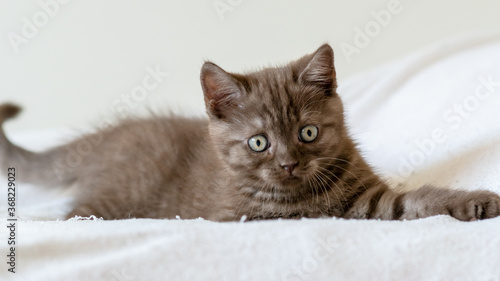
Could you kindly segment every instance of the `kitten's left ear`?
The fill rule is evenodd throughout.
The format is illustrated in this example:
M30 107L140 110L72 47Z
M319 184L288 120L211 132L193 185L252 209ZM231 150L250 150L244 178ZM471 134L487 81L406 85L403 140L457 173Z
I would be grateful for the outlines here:
M237 107L243 92L243 85L230 74L215 64L206 61L201 70L200 78L202 87L204 94L207 112L211 117L215 117L219 119L226 117L235 107Z
M336 79L336 74L334 66L334 57L333 50L328 44L324 44L313 54L302 58L299 62L304 63L304 59L307 64L299 76L299 81L306 84L310 84L319 86L327 91L328 94L335 90L337 86Z

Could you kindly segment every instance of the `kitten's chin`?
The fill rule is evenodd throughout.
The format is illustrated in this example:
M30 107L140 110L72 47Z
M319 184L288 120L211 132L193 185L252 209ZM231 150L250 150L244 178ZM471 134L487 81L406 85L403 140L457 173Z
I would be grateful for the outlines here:
M292 186L301 185L303 181L300 177L294 176L290 176L285 178L284 178L280 181L283 186Z
M270 196L276 201L283 201L289 203L297 202L301 201L306 200L311 197L311 187L305 178L294 176L292 177L288 177L277 182L273 185L273 189L269 192L268 196Z
M277 179L273 182L273 185L277 187L275 188L281 191L291 191L303 188L305 184L305 183L302 177L298 176L289 176L287 177L281 177Z
M287 193L287 194L299 192L299 193L303 193L305 188L311 184L307 180L308 176L301 173L297 173L296 175L292 175L290 176L283 173L269 173L261 175L261 180L266 183L265 186L272 187L270 190L273 192L283 193Z

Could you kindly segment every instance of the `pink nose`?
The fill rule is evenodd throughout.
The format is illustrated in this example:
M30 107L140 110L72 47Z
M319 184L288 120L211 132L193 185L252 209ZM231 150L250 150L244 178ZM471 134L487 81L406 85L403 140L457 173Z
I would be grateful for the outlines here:
M293 171L295 167L296 167L298 163L296 161L295 163L287 164L282 164L281 166L291 177L292 175Z

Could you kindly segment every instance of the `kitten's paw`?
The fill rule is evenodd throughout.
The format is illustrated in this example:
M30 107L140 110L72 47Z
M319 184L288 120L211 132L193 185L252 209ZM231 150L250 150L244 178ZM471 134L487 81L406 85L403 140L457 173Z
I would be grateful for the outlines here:
M500 196L494 193L487 191L474 191L469 193L468 193L458 202L448 209L450 215L460 220L465 221L473 221L497 217L500 216Z

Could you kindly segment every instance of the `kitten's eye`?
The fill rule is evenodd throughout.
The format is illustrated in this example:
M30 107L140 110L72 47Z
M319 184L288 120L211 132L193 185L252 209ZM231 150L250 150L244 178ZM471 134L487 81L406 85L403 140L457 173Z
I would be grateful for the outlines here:
M248 140L248 144L251 149L256 152L261 152L267 149L268 147L268 141L266 137L262 135L257 135L252 137Z
M306 125L308 126L303 127L300 132L299 137L300 140L305 143L309 143L313 141L317 138L318 133L318 129L316 126L310 125Z

